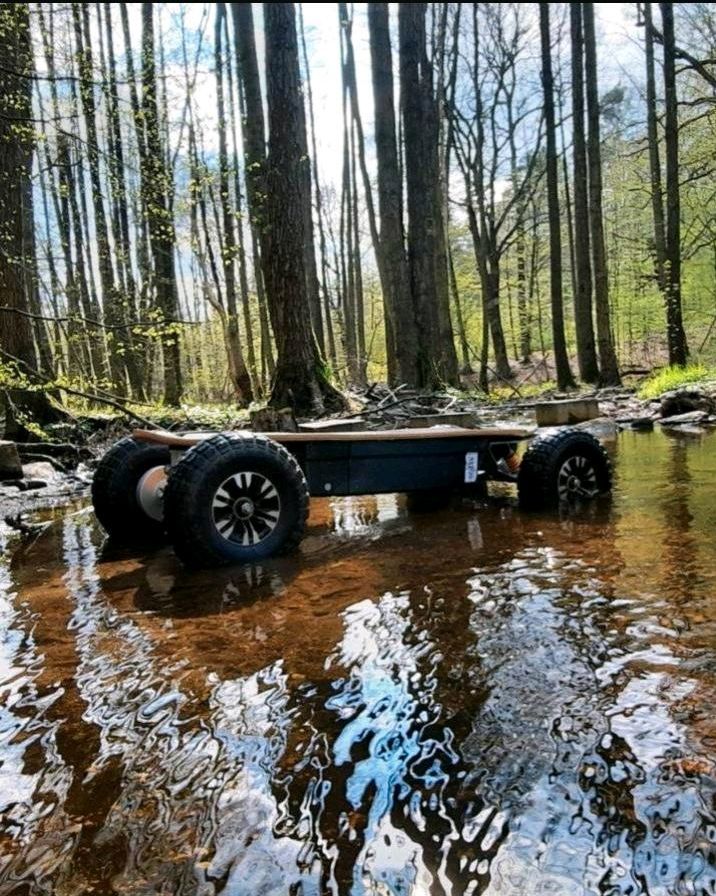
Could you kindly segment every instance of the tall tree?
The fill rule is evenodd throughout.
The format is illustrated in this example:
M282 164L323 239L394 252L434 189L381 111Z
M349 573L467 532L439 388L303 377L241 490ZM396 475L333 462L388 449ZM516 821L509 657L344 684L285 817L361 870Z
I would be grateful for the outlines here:
M321 310L320 287L316 258L312 208L312 181L311 158L308 146L308 136L304 104L303 114L299 118L298 123L299 129L298 138L301 150L301 157L300 161L304 199L302 206L304 218L304 254L307 283L306 284L312 325L320 352L325 357L325 340ZM303 103L304 93L303 84L301 84L301 97Z
M391 381L416 386L419 380L417 328L410 287L409 271L405 251L402 206L402 187L396 139L394 91L388 3L368 3L368 16L375 123L375 135L377 163L378 200L380 224L378 243L375 250L381 278L386 326L386 340L389 373Z
M662 20L664 61L664 93L665 115L664 122L666 205L665 253L667 337L670 364L682 366L686 364L689 355L682 314L681 279L681 229L678 100L676 86L676 54L673 4L664 2L660 4Z
M235 214L231 204L229 160L228 152L224 84L223 31L226 12L225 3L217 3L215 22L215 59L217 106L217 123L219 143L219 199L222 215L223 235L222 260L226 301L225 334L230 375L238 403L248 405L253 399L252 386L240 343L236 279L236 263L238 252L235 228ZM247 332L247 339L251 339L251 334Z
M647 132L650 178L650 193L654 239L653 248L655 275L660 290L665 298L666 282L666 248L661 157L660 159L654 49L655 41L652 14L652 4L647 2L642 7L645 24L646 97L647 117Z
M458 366L449 309L448 275L444 242L445 232L442 224L438 143L438 109L433 89L432 66L427 55L425 18L427 3L404 3L399 6L400 73L402 115L404 136L408 218L408 257L412 290L418 326L418 353L421 384L428 387L458 383Z
M274 360L267 318L267 305L261 256L263 249L260 235L265 223L266 177L266 146L264 113L254 31L252 7L250 3L231 3L234 31L234 42L239 85L238 89L242 114L242 134L247 200L256 286L261 326L262 357L271 376L274 372Z
M569 7L571 42L572 100L574 208L576 280L574 307L579 371L581 380L594 384L600 379L596 354L592 312L592 276L591 272L588 191L584 106L584 58L582 12L582 3L571 3Z
M319 237L319 248L321 263L321 283L324 337L329 360L333 368L337 368L337 360L335 339L331 317L331 311L329 281L329 263L324 220L324 211L323 192L319 177L314 106L311 75L305 33L302 7L299 3L298 10L299 29L305 74L306 94L311 142L312 184L315 196L315 206Z
M86 132L87 150L95 230L99 280L101 286L103 315L112 329L109 334L109 355L111 379L115 387L123 395L126 391L127 332L119 327L123 320L122 296L117 288L113 259L115 254L110 243L100 165L100 152L96 121L96 107L94 91L94 70L89 31L89 11L87 3L73 3L72 13L78 63L80 96Z
M33 66L28 5L24 3L5 3L0 6L0 291L2 309L0 313L0 350L3 362L15 365L18 383L4 390L5 418L5 433L8 438L26 438L29 434L27 423L32 422L42 424L51 422L58 417L45 392L38 390L37 359L29 310L35 262L30 254L34 249L34 241L28 243L26 236L28 228L34 228L34 220L26 218L33 213L27 201L31 188L35 133L32 117L32 79Z
M342 396L331 386L312 331L305 262L305 202L311 198L306 195L303 166L306 128L300 78L294 3L264 3L264 16L267 102L269 134L266 170L265 222L261 229L261 255L267 294L277 348L277 360L270 400L273 407L291 406L297 415L344 408Z
M160 336L164 371L164 397L167 404L178 405L182 394L182 379L179 338L176 326L170 325L177 320L179 300L174 257L175 229L169 198L171 190L170 175L166 161L166 149L162 141L158 111L154 37L153 3L143 2L142 7L142 116L144 124L144 140L140 142L142 190L154 265L154 280L157 305L162 317Z
M228 89L232 146L232 163L237 241L240 292L246 339L246 350L247 364L255 395L262 391L262 384L259 378L256 361L254 341L254 329L250 304L250 294L248 282L248 263L245 245L244 230L244 209L242 173L239 163L237 117L239 105L231 53L227 51L227 63ZM231 46L229 23L229 16L224 15L224 33L227 49Z
M542 68L542 76L546 133L546 162L548 209L550 244L550 286L554 353L558 386L562 389L572 388L574 384L567 353L564 326L562 282L562 259L561 228L558 183L558 168L552 63L552 52L548 3L542 3L539 7Z
M122 285L121 318L130 324L137 316L136 285L132 264L131 241L127 193L125 152L122 134L119 93L114 45L112 14L112 4L105 4L104 9L108 70L106 98L109 128L108 142L109 148L108 161L113 198L113 236L117 261L118 278ZM126 364L132 390L135 396L144 398L143 356L138 350L131 330L127 329L122 334L126 344L127 359ZM97 11L101 26L102 5L97 4Z
M604 234L602 198L602 175L600 113L598 86L596 41L593 3L582 3L583 13L585 57L585 74L588 129L589 205L594 290L601 385L614 386L621 384L612 335L606 250Z
M350 196L349 229L351 249L348 267L352 280L351 288L354 306L355 336L358 383L364 383L366 378L365 323L362 271L360 248L360 230L358 225L360 200L357 185L357 172L360 168L366 212L376 258L380 250L371 183L366 158L364 132L358 97L356 71L352 35L353 20L345 3L338 3L341 43L342 71L344 91L344 117L349 103L351 124L344 128L344 138L351 159L349 185Z
M353 190L355 160L351 138L352 132L352 123L349 111L350 100L348 83L344 28L341 17L342 11L339 5L340 41L342 80L342 112L343 140L339 239L341 294L343 317L343 342L348 383L360 384L360 373L357 316L356 283L354 274L353 231L353 208L357 199Z

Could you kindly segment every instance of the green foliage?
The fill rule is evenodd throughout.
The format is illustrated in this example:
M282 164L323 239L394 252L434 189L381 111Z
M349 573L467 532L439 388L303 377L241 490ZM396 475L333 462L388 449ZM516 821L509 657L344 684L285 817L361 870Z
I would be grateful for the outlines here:
M638 392L639 397L646 400L657 398L664 393L683 386L716 378L716 369L707 367L700 363L696 363L682 367L674 366L665 368L649 376L642 384Z

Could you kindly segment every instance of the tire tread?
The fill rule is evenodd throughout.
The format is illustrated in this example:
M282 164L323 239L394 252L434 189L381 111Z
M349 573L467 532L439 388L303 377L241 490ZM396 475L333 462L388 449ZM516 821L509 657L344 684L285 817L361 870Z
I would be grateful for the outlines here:
M170 450L162 446L146 444L128 436L115 443L102 457L94 473L91 489L91 494L95 515L108 534L117 539L135 541L148 537L160 537L164 531L163 524L146 516L136 502L133 491L139 479L133 469L142 457L147 461L146 467L168 465L170 458Z
M608 454L600 442L590 433L567 427L562 427L533 441L523 456L518 476L518 492L520 505L523 509L536 510L557 506L558 500L551 481L555 466L563 451L571 444L581 443L594 453L597 464L597 472L601 493L609 492L612 484L612 465Z
M250 451L280 460L286 474L299 495L297 522L276 553L283 554L293 551L299 545L304 533L309 511L309 491L303 472L295 457L281 445L262 435L240 436L221 434L202 441L187 451L178 463L171 469L164 498L166 528L177 556L189 567L207 567L225 565L231 561L216 549L204 535L198 515L191 510L196 506L193 499L204 475L211 465L233 454L236 445L240 444Z

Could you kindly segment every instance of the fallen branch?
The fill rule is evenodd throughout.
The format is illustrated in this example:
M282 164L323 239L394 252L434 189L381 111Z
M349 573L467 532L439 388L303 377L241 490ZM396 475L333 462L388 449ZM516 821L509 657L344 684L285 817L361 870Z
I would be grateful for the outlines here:
M131 402L123 402L118 398L109 398L86 392L64 385L60 385L43 381L39 373L28 365L25 361L0 348L0 355L8 358L18 364L20 368L30 373L37 381L32 384L33 388L43 390L49 393L58 391L63 391L69 394L112 407L134 418L148 428L158 428L156 424L130 410L128 406Z
M118 399L112 399L106 398L69 387L65 385L58 387L60 390L84 399L112 407L140 422L146 427L152 429L159 428L157 424L129 409L128 405L133 402L123 403Z

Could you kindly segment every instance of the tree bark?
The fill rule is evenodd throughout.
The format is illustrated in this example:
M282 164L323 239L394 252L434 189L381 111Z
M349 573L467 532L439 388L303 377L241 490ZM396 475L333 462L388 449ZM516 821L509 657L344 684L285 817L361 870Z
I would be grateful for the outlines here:
M340 272L341 280L341 294L343 310L343 343L346 366L347 382L357 385L360 380L355 288L353 241L353 205L354 201L352 169L355 163L351 148L350 134L352 130L348 111L349 95L344 30L340 19L341 9L340 4L338 10L340 23L342 88L343 162L342 166L341 189L339 245L341 264Z
M573 388L574 382L567 355L563 313L561 228L558 186L558 159L557 154L550 30L548 4L542 3L539 8L542 64L542 76L546 133L546 156L548 207L550 246L550 286L553 336L553 346L558 387L564 389Z
M657 104L655 80L654 45L654 30L652 16L652 4L647 2L642 7L645 24L646 97L647 115L647 135L649 155L650 183L650 197L652 212L654 243L653 248L656 281L665 301L666 297L666 248L661 159L660 160Z
M578 363L581 380L595 384L599 379L592 314L592 275L591 271L586 149L584 117L584 59L581 3L571 3L569 7L571 39L572 107L575 250L576 272L576 286L574 302Z
M180 358L179 336L175 327L165 325L167 321L175 321L178 316L178 292L174 259L175 233L174 222L168 200L171 184L159 127L154 49L153 4L144 2L142 6L142 112L145 129L145 138L140 164L142 179L142 189L154 263L154 273L157 304L162 316L161 343L164 373L164 397L167 404L178 405L182 394L182 378Z
M34 228L34 221L26 219L32 212L26 201L29 193L35 144L32 116L32 78L33 67L28 5L23 3L5 3L0 6L0 196L0 293L6 308L29 312L29 290L34 288L30 277L36 265L28 253L35 247L25 239L28 227ZM31 434L28 425L51 423L59 417L44 392L37 389L37 362L30 317L10 310L0 313L0 348L5 362L15 362L18 379L16 386L5 389L5 436L12 439L25 439Z
M315 204L319 238L319 248L321 263L321 274L320 283L322 295L324 345L324 350L333 369L337 368L337 355L331 314L328 272L329 265L324 222L323 196L319 178L312 82L308 58L301 3L298 7L301 45L306 77L306 93L311 141L312 184L315 195Z
M263 250L261 234L265 222L266 176L266 147L264 113L255 42L252 8L250 3L231 3L234 32L234 40L239 86L240 107L242 112L242 135L248 211L252 242L252 250L261 329L262 363L270 377L274 376L275 368L267 309L268 303L263 275L263 263L260 255Z
M215 60L217 103L217 123L219 143L219 198L222 215L223 243L221 251L226 300L226 341L230 375L238 404L246 407L253 399L253 390L240 343L235 268L237 249L234 212L231 205L224 91L224 64L222 44L223 25L226 12L224 3L217 3L215 23Z
M583 13L585 56L585 73L588 131L589 199L592 257L594 277L594 291L601 386L617 386L621 384L616 354L612 337L607 262L603 221L601 145L596 43L594 19L594 3L582 3Z
M111 380L121 396L127 393L125 356L129 349L126 330L119 329L118 325L125 322L123 313L121 297L116 285L116 279L103 196L99 146L96 122L96 109L93 80L94 76L89 30L89 12L87 3L76 3L71 5L79 73L79 91L86 131L87 150L95 230L99 278L102 294L102 314L112 328L108 337L108 344Z
M681 240L680 217L679 149L678 101L675 77L675 64L676 56L674 32L673 3L660 3L663 33L664 59L665 141L666 217L666 300L667 338L670 364L683 366L687 363L689 354L682 314L681 283Z
M389 26L389 4L376 2L368 4L372 79L375 117L375 132L380 229L376 256L380 271L383 296L389 378L392 383L417 386L419 382L417 327L411 293L408 265L405 252L402 207L402 184L397 151L392 59Z
M418 326L418 359L421 385L432 388L447 384L458 385L458 366L449 312L447 268L444 247L444 231L440 209L437 105L433 91L432 68L427 57L425 26L426 3L404 3L399 6L400 71L402 113L404 134L408 216L408 256L411 284Z
M223 17L225 38L227 49L227 66L230 119L232 142L232 161L237 243L237 254L239 273L239 284L246 341L246 354L248 370L254 396L262 391L261 383L258 377L254 344L254 334L250 304L250 297L248 281L248 269L244 235L243 191L239 163L237 125L237 101L236 86L229 49L230 43L228 14Z
M126 165L121 126L120 109L113 35L112 10L111 3L104 6L108 69L107 109L110 128L109 141L109 161L112 191L114 195L114 207L113 222L115 249L118 259L118 273L122 283L121 318L129 324L137 318L136 285L132 267L131 245L126 180ZM140 399L145 398L143 366L144 355L138 351L132 332L129 328L122 334L127 344L125 363L133 394ZM101 28L101 4L97 4L99 28Z
M261 229L263 271L277 348L277 360L270 400L274 407L291 406L297 415L318 413L345 408L343 398L330 384L312 331L305 262L305 193L302 155L305 149L305 121L300 82L294 3L264 3L267 102L269 129L265 208L267 225Z

